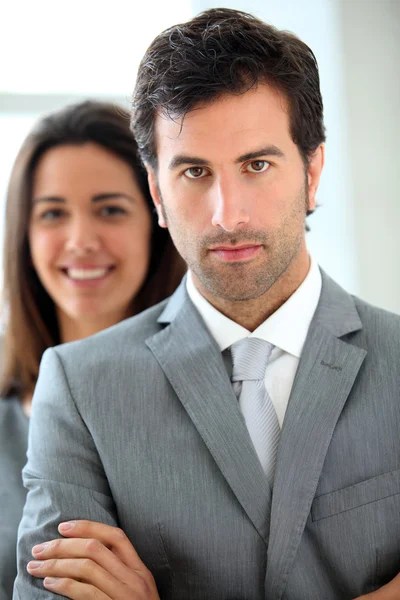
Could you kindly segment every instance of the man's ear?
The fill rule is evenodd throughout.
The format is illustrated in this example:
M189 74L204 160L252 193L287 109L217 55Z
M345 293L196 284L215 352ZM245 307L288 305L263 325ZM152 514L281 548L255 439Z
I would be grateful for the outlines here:
M308 210L314 210L316 206L316 194L318 187L323 167L324 166L325 150L324 144L320 144L313 154L311 158L307 169L308 191L309 203Z
M157 212L158 218L158 222L159 226L163 228L167 228L167 225L164 210L162 204L156 175L152 167L146 165L146 167L148 178L148 182L151 195Z

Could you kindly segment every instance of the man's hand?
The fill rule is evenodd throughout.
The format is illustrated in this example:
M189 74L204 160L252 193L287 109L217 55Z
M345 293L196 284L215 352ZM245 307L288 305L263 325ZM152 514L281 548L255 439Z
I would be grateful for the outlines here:
M354 600L400 600L400 574L398 574L393 580L376 591L366 595L359 597Z
M43 578L45 587L50 591L74 600L134 600L160 600L152 573L146 568L128 539L121 529L94 522L81 520L59 524L59 531L66 539L56 539L34 547L32 553L35 559L28 564L28 572L33 576Z

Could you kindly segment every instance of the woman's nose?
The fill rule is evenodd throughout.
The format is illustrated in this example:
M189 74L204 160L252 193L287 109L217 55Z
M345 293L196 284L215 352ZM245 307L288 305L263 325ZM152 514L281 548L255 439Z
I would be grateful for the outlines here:
M80 218L74 220L71 224L67 237L66 248L67 250L79 255L87 255L96 252L100 247L100 239L95 225L91 219L87 219Z

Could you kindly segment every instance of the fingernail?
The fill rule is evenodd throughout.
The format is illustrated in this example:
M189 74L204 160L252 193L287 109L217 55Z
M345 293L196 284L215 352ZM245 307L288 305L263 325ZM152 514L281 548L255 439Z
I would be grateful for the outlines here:
M50 586L57 583L58 579L59 578L55 578L47 577L44 580L44 585L49 586Z
M27 566L28 570L34 570L39 568L43 566L43 561L30 561Z
M50 544L46 543L44 543L34 546L32 549L32 554L35 555L39 554L45 550L48 546Z
M67 531L71 529L75 526L75 522L71 521L69 522L61 523L59 526L59 530L63 531Z

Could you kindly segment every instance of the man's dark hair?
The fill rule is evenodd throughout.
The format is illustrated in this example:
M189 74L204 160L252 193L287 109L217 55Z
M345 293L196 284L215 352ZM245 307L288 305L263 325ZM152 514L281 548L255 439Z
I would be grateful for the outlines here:
M325 139L325 131L323 121L323 105L319 84L319 77L317 61L311 49L291 32L281 31L251 15L240 11L224 8L206 10L186 23L173 26L157 36L148 49L141 62L133 98L132 126L143 161L156 169L155 117L158 112L171 118L180 118L199 105L206 104L227 93L236 94L244 93L259 83L266 83L278 89L288 100L291 135L306 165L311 155Z

